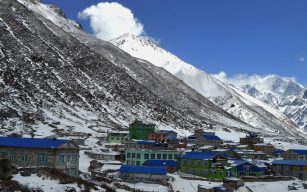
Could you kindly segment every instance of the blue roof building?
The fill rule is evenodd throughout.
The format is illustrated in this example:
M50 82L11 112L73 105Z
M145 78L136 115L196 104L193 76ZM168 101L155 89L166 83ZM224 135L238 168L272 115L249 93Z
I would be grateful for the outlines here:
M223 179L226 175L225 174L225 170L224 168L227 163L227 158L221 154L219 154L211 152L188 152L180 157L179 159L180 171L184 173L195 175L202 177L219 179Z
M51 139L30 138L25 138L11 137L0 137L0 147L7 147L26 148L36 148L53 149L58 148L62 145L68 142L69 142L69 140Z
M139 166L138 166L122 165L120 169L119 170L119 177L124 180L130 182L128 181L135 182L140 182L157 183L166 184L167 182L167 169L162 167Z
M296 177L299 179L303 180L307 180L307 161L293 160L274 160L272 163L272 171L274 175L279 176L285 176Z
M79 164L79 147L70 141L69 140L51 139L29 138L7 137L0 137L0 157L8 159L17 167L45 167L54 168L64 172L65 173L72 176L78 176Z
M291 149L287 150L287 151L283 153L283 159L286 160L294 160L307 161L307 150L297 149Z
M234 177L251 176L255 176L257 177L265 175L265 172L267 168L268 167L264 166L249 162L249 161L239 159L235 159L233 160L229 160L229 168L227 168L227 177Z
M205 132L201 129L196 129L198 130L195 130L194 134L188 137L188 142L194 144L196 144L198 146L211 145L215 147L216 147L222 144L222 139L217 136L216 136L214 132Z
M120 173L135 173L150 174L165 175L167 174L167 170L164 168L158 167L142 166L134 166L126 165L122 165L120 169L119 170Z
M299 166L307 166L307 161L291 160L274 160L273 162L272 160L272 165L284 165Z
M204 138L208 140L216 140L221 141L222 139L215 135L203 135Z
M182 158L180 159L199 159L203 160L214 159L212 158L218 155L218 154L211 152L188 152L180 157Z
M173 160L148 160L143 163L144 166L161 167L165 168L171 173L176 171L177 169L178 164L177 161Z

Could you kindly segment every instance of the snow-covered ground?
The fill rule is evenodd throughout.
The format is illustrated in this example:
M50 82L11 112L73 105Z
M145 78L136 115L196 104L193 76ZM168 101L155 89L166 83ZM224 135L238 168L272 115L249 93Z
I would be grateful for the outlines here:
M37 175L33 174L31 176L25 177L24 177L19 174L15 175L14 174L13 180L15 180L22 184L27 186L30 188L39 188L43 190L45 192L61 192L65 191L65 188L70 187L71 187L75 188L77 192L80 191L82 191L83 190L79 188L76 183L68 184L59 184L59 181L57 180L52 180L43 176L39 177ZM105 190L101 190L99 191L103 191Z
M127 185L132 188L141 190L145 191L156 192L168 192L168 188L165 186L160 185L156 184L142 183L143 182L135 183L136 184L131 183L121 182L123 184Z
M298 188L297 192L306 191L307 191L307 190L303 188L302 184L303 182L299 180L293 180L289 181L267 182L247 182L244 184L254 192L288 192L288 185L293 185L297 187ZM175 179L172 183L172 184L174 191L187 192L197 192L197 188L199 184L200 185L210 187L220 186L223 184L220 182L215 182L196 180L187 180L182 178L178 175L172 174L169 175L175 178ZM242 187L235 191L238 192L248 192L248 190L246 187Z

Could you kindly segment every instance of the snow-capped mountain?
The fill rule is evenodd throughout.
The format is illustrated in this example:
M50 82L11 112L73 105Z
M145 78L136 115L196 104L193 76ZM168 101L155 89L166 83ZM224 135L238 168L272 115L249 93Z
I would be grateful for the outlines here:
M42 136L53 134L54 130L78 131L93 134L97 128L114 128L125 127L136 118L157 124L159 128L167 128L177 130L182 136L197 128L207 128L211 126L218 129L226 128L239 130L256 131L254 128L220 108L165 70L143 60L136 59L110 43L98 39L84 32L78 24L65 18L63 13L53 6L44 5L37 0L14 0L10 1L0 0L0 85L1 89L0 108L1 135L17 132Z
M304 87L291 78L283 78L276 75L268 75L268 76L261 78L260 78L255 81L249 81L242 84L242 81L238 83L233 81L229 82L240 88L246 93L256 98L269 104L274 106L278 106L282 101L288 97L288 98L295 97L301 92Z
M247 123L259 129L268 133L284 133L288 132L297 133L298 128L291 120L276 109L246 94L236 87L225 84L216 78L197 68L181 60L177 57L163 49L146 37L140 37L128 34L122 36L110 41L115 45L124 50L133 56L150 62L157 66L165 69L183 81L192 88L212 101L223 109Z
M247 94L256 98L278 109L295 122L302 130L306 130L307 118L306 111L305 113L306 104L302 95L304 95L304 88L301 84L297 83L295 79L291 78L284 77L280 77L275 75L262 76L264 77L258 76L244 77L243 79L239 78L219 78L224 82L234 85ZM216 77L221 77L217 75Z
M306 131L307 131L307 88L305 88L299 93L297 97L293 98L287 98L282 101L279 105L279 107L286 115L294 120L300 127Z

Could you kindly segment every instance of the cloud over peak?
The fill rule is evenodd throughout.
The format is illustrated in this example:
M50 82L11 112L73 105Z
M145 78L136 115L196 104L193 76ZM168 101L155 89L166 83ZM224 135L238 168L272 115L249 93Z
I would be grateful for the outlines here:
M104 2L93 5L85 9L79 13L79 17L83 19L90 19L90 25L93 31L95 36L103 40L110 40L118 37L126 33L138 36L144 34L144 27L142 23L135 17L131 10L116 2Z

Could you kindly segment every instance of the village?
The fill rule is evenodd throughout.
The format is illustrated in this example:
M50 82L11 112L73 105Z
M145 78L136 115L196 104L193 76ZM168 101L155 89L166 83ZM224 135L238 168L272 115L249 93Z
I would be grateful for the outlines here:
M57 134L44 138L0 137L0 158L9 160L13 166L22 171L24 176L36 173L41 168L46 167L55 169L71 177L81 177L91 181L97 181L117 184L112 186L120 187L128 191L136 191L135 183L145 183L166 186L169 191L176 191L170 184L175 176L183 180L190 180L220 182L220 185L197 185L197 192L208 192L235 191L244 186L246 182L274 182L287 181L295 179L302 181L302 186L288 185L288 190L307 189L307 184L303 182L307 180L307 149L290 149L284 150L276 148L270 143L265 143L263 138L254 133L248 133L237 142L223 140L212 131L205 131L201 129L194 130L194 134L184 137L179 137L175 131L169 130L158 130L155 124L149 124L136 120L130 124L128 129L101 131L94 149L84 143L91 135L80 132L66 132L62 130L57 130Z

